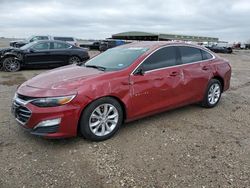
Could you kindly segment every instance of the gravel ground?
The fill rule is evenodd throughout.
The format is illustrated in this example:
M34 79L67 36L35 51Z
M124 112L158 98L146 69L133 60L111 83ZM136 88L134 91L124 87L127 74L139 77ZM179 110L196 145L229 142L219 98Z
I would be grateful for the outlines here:
M118 133L112 139L102 142L89 142L80 137L60 140L48 140L30 135L17 125L10 113L11 98L13 97L17 85L46 70L25 70L15 73L0 72L0 188L27 187L121 187L200 187L250 187L250 64L250 51L235 51L234 54L222 56L230 60L233 71L230 90L223 94L221 102L215 109L204 109L195 104L136 121L124 125Z

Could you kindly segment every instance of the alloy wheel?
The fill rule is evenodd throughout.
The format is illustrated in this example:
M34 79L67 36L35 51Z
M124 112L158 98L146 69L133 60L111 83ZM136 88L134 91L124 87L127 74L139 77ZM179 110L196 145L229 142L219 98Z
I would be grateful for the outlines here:
M220 97L221 93L221 89L219 84L217 83L215 83L211 85L208 92L208 102L212 105L216 104L218 101Z
M17 59L13 58L6 58L3 63L4 65L4 69L9 72L15 72L19 70L20 68L20 63Z
M89 127L92 133L97 136L105 136L111 133L116 127L118 123L119 117L118 111L115 106L114 106L111 104L102 104L95 108L91 115L89 119Z

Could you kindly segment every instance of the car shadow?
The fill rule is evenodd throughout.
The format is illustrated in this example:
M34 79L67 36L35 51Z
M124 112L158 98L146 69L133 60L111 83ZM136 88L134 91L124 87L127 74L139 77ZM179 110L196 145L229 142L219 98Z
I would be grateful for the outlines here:
M103 142L108 142L113 140L114 139L119 139L119 136L125 135L129 132L133 130L139 130L144 127L151 126L151 122L156 122L161 119L171 117L177 115L183 114L189 111L193 111L198 110L201 108L198 104L193 104L171 110L166 111L153 115L143 118L126 123L123 124L117 134L113 135L115 136L110 139ZM100 143L100 142L91 141L84 138L80 134L75 137L67 138L54 139L50 139L33 135L26 131L22 131L23 136L27 139L37 143L38 144L44 146L51 145L55 147L66 147L80 145L85 144L90 145Z
M155 122L160 119L165 118L171 117L177 115L184 114L188 111L190 111L199 110L203 108L198 104L191 104L189 105L188 105L174 109L170 110L167 110L163 112L154 114L147 117L146 117L136 120L123 124L123 126L122 126L119 134L120 134L124 131L126 131L135 127L141 126L145 126L148 122Z

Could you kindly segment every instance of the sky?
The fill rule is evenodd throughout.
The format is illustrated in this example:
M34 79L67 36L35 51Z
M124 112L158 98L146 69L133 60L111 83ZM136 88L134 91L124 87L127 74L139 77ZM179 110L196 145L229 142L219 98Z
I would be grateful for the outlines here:
M223 41L236 42L245 42L250 40L250 0L81 0L0 0L0 36L22 38L39 34L63 36L73 36L77 38L88 39L102 39L107 38L116 33L130 31L138 31L175 34L194 35L216 37Z

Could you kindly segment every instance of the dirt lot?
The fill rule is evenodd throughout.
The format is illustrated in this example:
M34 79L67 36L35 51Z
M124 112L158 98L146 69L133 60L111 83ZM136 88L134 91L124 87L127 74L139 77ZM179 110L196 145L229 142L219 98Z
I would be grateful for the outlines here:
M233 70L230 90L223 94L221 102L216 108L206 109L193 105L171 111L126 124L121 129L112 139L97 143L87 141L80 137L61 140L48 140L30 135L17 125L10 113L11 98L13 97L17 85L46 70L25 70L15 73L0 72L0 187L96 187L202 187L250 187L250 51L237 51L233 54L222 56L230 60Z

